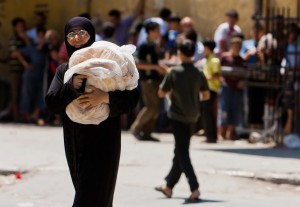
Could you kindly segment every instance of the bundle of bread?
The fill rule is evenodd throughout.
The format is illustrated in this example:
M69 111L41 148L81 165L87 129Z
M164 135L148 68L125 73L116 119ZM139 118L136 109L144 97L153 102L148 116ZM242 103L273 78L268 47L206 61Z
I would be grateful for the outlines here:
M69 62L69 68L66 72L64 78L64 83L68 82L74 74L81 74L87 76L86 86L91 85L106 92L118 90L132 90L137 87L139 75L132 55L137 48L133 45L125 45L120 47L110 42L104 41L99 41L94 43L89 47L78 50L71 55ZM98 124L105 120L109 115L109 106L106 104L100 104L95 107L87 109L87 106L80 106L75 98L66 108L66 113L72 121L83 124ZM85 93L91 92L86 88Z

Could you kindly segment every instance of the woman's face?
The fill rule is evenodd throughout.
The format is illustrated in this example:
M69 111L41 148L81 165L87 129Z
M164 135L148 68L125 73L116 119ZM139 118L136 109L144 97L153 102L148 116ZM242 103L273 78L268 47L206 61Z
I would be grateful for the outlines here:
M87 43L90 38L90 36L88 32L82 29L74 29L68 34L67 35L67 40L70 45L76 48L80 48Z

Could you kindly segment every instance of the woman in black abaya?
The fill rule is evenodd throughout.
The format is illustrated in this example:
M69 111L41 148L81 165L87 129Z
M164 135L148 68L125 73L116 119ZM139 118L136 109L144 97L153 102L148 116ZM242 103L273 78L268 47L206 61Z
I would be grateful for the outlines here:
M84 89L86 76L80 75L74 75L70 81L64 84L63 81L64 75L69 65L66 63L59 66L46 96L45 100L49 110L54 113L63 113L63 126L65 149L68 164L72 180L75 190L75 195L73 207L112 207L113 197L116 181L119 163L121 144L121 137L120 114L127 113L134 108L138 100L138 93L136 89L129 91L124 91L104 92L91 86L92 93L88 94L81 93ZM70 102L80 96L83 98L79 101L83 104L88 104L92 107L99 103L108 103L110 108L109 118L98 125L85 125L73 122L68 117L65 112L66 107ZM65 27L65 42L69 56L74 52L79 49L90 46L95 40L95 33L93 25L88 19L81 17L76 17L69 20Z

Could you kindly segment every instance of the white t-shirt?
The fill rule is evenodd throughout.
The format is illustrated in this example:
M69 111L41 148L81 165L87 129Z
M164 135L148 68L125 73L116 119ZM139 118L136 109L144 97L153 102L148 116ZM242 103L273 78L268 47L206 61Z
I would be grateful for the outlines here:
M168 31L168 23L162 19L158 17L154 17L152 18L146 19L144 23L144 24L150 22L155 22L159 24L160 28L160 32L162 36L166 34ZM137 43L137 46L139 46L147 40L147 34L145 28L143 27L140 32L139 35Z
M233 33L238 32L236 33L241 33L241 28L237 25L234 26L233 31L230 31L229 25L226 21L225 23L220 24L216 30L215 32L214 39L215 43L216 41L216 47L214 51L215 53L219 53L220 49L220 41L223 40L226 42L227 47L229 47L229 43Z

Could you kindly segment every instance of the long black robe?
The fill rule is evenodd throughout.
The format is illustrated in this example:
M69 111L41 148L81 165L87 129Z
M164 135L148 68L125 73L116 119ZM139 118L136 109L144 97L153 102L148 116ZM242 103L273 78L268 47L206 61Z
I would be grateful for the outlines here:
M62 64L58 68L45 99L48 108L51 112L63 114L63 126L65 150L67 160L71 176L75 190L75 197L73 207L112 207L113 197L116 182L119 163L121 146L121 137L120 114L129 112L136 106L138 99L138 93L136 89L131 91L121 91L109 92L110 110L109 118L98 125L86 125L75 123L69 119L65 112L66 107L69 103L80 95L73 87L72 82L63 83L63 78L65 73L68 68L68 64Z

